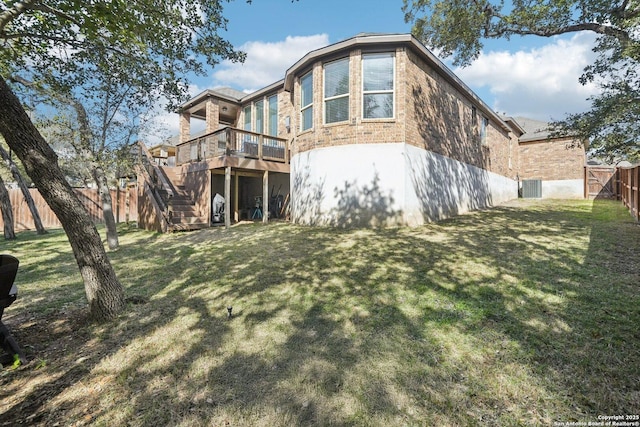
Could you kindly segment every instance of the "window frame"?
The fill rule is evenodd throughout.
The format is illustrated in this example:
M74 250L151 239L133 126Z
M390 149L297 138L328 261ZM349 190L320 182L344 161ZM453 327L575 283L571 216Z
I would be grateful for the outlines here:
M313 99L313 70L311 70L300 77L300 131L303 132L313 129L314 126L313 109L314 104ZM308 79L306 78L310 78L310 89L311 95L309 103L303 105L305 94L303 80ZM305 123L304 116L307 110L311 110L309 127L305 127Z
M481 145L488 145L488 129L490 124L489 119L485 116L483 114L481 121L480 137L480 141Z
M266 107L267 115L267 119L266 123L267 127L267 134L271 136L278 136L278 95L277 93L268 97L267 98L267 109ZM274 123L272 123L272 118L275 117ZM275 107L272 111L272 106L273 104ZM271 115L273 111L275 114ZM275 99L275 102L271 102Z
M394 120L396 111L396 89L397 85L396 64L396 56L395 52L372 52L370 53L363 53L361 60L361 92L362 90L361 102L362 120ZM392 89L387 89L365 90L365 84L366 76L365 71L366 59L369 57L389 57L392 61ZM391 116L385 117L365 117L365 97L368 95L377 95L391 94L392 105L391 112Z
M261 134L264 134L265 123L264 122L264 110L265 112L264 103L264 98L261 98L254 101L253 104L255 115L254 127L252 129L253 132Z
M243 130L247 131L251 131L252 129L252 104L251 104L244 106L243 111L244 118L243 125ZM247 130L247 126L249 127ZM248 117L248 122L247 120Z
M343 57L323 64L323 92L322 90L323 98L323 123L331 125L332 124L348 122L350 119L350 84L351 80L350 65L350 57ZM328 66L339 63L340 62L346 62L347 68L347 93L326 97L327 67ZM346 97L347 107L347 116L344 120L328 121L327 112L327 104L332 101L338 100Z

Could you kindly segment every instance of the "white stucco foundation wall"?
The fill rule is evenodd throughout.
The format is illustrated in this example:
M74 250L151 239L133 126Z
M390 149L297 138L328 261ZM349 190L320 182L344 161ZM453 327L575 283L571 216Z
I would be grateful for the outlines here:
M573 180L556 180L542 181L541 186L542 199L580 199L584 198L584 179L575 179Z
M498 204L517 197L517 182L513 180L461 162L403 143L347 145L313 150L296 155L291 160L291 196L292 220L297 223L317 225L356 226L401 224L415 226L472 210Z
M447 157L409 145L405 147L406 153L405 220L406 225L418 225L464 213L472 210L494 206L517 197L518 185L517 181Z
M386 144L346 145L316 149L293 156L291 160L291 197L292 221L299 223L317 225L356 226L367 225L402 224L402 210L404 202L404 179L402 170L404 162L403 148L404 144Z

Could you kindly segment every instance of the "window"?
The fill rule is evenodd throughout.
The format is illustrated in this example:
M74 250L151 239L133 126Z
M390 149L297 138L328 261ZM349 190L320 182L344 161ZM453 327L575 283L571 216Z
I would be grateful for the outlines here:
M256 119L255 117L255 132L260 134L264 133L264 100L259 100L254 103Z
M367 119L384 118L393 118L394 114L394 54L371 54L363 56L363 118Z
M324 65L324 97L325 123L333 123L349 120L349 58L344 59L329 63Z
M301 87L301 130L304 131L313 127L313 82L312 71L303 76L300 81Z
M485 117L482 117L481 127L480 134L480 138L481 144L486 145L487 143L487 131L489 124L489 119Z
M277 136L278 132L278 102L277 95L274 95L268 98L268 134L272 136Z
M252 120L251 113L251 105L244 107L243 112L244 110L244 130L249 131L251 131Z

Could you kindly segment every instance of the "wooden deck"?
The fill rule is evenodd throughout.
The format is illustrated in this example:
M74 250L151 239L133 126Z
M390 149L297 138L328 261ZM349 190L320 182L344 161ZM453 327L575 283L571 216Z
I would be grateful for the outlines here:
M207 161L224 157L256 160L262 162L269 162L289 164L290 154L288 140L229 127L225 127L214 132L197 137L177 145L176 156L176 165L182 165L187 163ZM247 162L245 167L250 168L260 165ZM240 167L240 161L235 161L236 165L228 165L235 167ZM263 165L257 170L265 170ZM225 163L219 166L227 166Z

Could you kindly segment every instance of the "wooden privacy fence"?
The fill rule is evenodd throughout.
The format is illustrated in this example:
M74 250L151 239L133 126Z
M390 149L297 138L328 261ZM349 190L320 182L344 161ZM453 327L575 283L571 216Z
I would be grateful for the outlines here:
M134 186L127 189L117 190L111 190L114 216L117 222L133 221L137 221L137 190ZM34 230L35 226L31 213L22 193L20 189L10 189L9 194L13 210L15 231ZM103 217L102 206L97 189L74 189L77 195L86 208L93 221L97 224L104 223ZM31 195L34 200L43 224L44 228L61 228L62 226L58 219L40 194L37 189L31 187L30 191ZM1 214L0 216L0 227L4 226Z
M632 216L638 221L640 221L640 196L639 192L640 182L640 166L630 167L598 166L585 166L585 198L592 199L597 199L604 198L621 200L624 205L628 208Z
M616 177L616 166L586 166L584 183L585 187L584 195L586 199L616 199L616 191L615 187Z
M616 172L617 178L617 185L618 197L629 210L632 216L638 221L640 221L640 194L639 190L640 186L640 166L629 168L618 168Z

